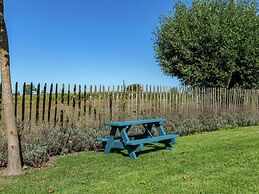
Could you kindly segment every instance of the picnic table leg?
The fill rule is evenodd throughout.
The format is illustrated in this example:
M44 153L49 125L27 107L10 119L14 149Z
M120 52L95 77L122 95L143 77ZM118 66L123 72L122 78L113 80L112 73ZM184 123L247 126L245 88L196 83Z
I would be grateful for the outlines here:
M126 144L130 141L127 133L127 129L129 126L127 127L121 127L119 128L122 139L125 145ZM128 145L124 147L126 148L128 152L130 157L134 159L138 158L137 157L134 151L135 149L131 146Z
M143 126L145 129L145 131L143 135L146 137L152 137L153 136L152 133L152 129L153 123L150 123L146 125L144 123Z
M162 136L166 135L166 134L164 130L164 128L160 123L156 123L155 125L158 132L160 136Z
M135 159L137 159L137 157L134 151L134 150L135 149L130 146L126 146L126 148L129 154L130 158Z
M116 134L116 130L117 128L116 127L112 127L109 138L108 139L107 143L105 147L104 153L107 154L109 154L113 146L115 134Z
M164 144L167 150L172 151L173 149L172 145L169 143L168 142L164 143Z
M166 141L164 144L165 144L167 150L173 150L173 149L172 145L175 144L176 144L176 140L174 137L174 139Z
M141 144L137 147L136 152L138 152L142 151L142 150L144 146L144 144Z
M162 123L156 123L155 125L160 136L162 136L166 135L165 130L164 132L164 127L160 124ZM164 141L164 146L165 144L166 149L172 151L173 149L172 144L175 144L175 139L173 140L168 140Z

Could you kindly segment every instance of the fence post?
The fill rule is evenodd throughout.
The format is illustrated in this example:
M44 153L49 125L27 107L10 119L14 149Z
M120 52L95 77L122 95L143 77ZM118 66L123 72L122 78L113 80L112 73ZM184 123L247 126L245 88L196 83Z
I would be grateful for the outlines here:
M61 103L60 118L60 124L63 129L64 124L63 126L64 122L64 92L65 88L64 84L62 84L61 95Z
M17 100L18 92L18 82L16 82L15 87L15 117L17 117L17 102L18 98ZM2 82L1 84L1 91L2 89ZM1 92L1 98L2 96L2 90ZM1 99L2 101L2 98Z
M24 81L23 88L22 102L22 122L24 122L25 108L25 96L26 90L25 92L26 88L26 84Z
M81 85L79 85L78 94L78 118L76 119L80 120L81 114Z
M50 126L50 122L51 110L52 96L53 88L53 83L51 83L50 88L49 98L48 111L48 122Z
M84 86L84 96L83 94L84 100L84 106L83 111L84 109L84 118L86 115L86 96L87 88L85 84Z
M58 85L56 82L55 95L55 104L54 119L54 129L56 127L57 117L57 112L58 98Z
M33 84L31 81L30 88L30 101L29 114L29 122L31 122L32 112L32 98L33 88Z
M37 89L37 93L36 108L36 124L38 124L39 116L39 110L40 96L40 84L38 84Z
M67 95L67 109L70 110L70 88L70 84L68 84ZM66 124L68 127L70 115L70 111L66 114Z
M92 108L92 85L90 86L89 95L89 109L88 110L89 116L91 116Z
M72 106L73 108L72 115L72 127L74 127L75 117L75 113L76 99L76 84L74 84L73 100L72 104L73 102Z
M113 99L114 87L113 87L111 95L109 92L109 109L110 117L110 121L112 121L113 117Z
M44 122L45 118L45 110L46 96L46 91L47 85L45 82L43 93L43 101L42 114L42 122Z

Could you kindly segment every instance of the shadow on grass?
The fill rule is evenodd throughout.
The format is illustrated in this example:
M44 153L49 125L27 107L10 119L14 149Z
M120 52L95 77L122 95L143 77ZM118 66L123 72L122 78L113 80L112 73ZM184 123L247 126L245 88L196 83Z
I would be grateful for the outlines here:
M137 152L135 152L137 157L143 154L146 154L154 152L161 150L166 150L166 149L163 145L163 147L155 145L156 144L145 144L144 146L144 150ZM125 157L129 157L129 155L127 151L128 150L123 149L113 148L110 153L115 153L120 154ZM98 151L99 152L104 152L104 148Z

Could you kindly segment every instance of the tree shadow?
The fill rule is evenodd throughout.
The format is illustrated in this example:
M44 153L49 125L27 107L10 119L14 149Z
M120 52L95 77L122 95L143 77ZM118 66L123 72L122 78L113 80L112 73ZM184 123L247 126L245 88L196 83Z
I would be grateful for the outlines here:
M144 145L144 150L137 152L135 152L135 153L137 157L143 154L146 154L154 152L161 150L165 150L166 149L165 146L162 147L155 144L148 143ZM129 155L127 151L128 150L116 148L113 148L110 153L115 153L120 154L125 157L129 157ZM104 150L105 149L101 149L97 152L103 152Z

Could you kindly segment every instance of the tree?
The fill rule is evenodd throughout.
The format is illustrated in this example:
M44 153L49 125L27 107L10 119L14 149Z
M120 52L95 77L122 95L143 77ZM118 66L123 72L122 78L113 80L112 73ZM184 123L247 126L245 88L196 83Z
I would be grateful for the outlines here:
M25 87L25 93L26 95L30 95L31 91L33 92L38 90L36 88L33 84L26 84Z
M1 23L0 30L0 44L1 64L1 68L2 90L2 104L5 124L7 129L6 131L8 144L8 156L7 175L16 175L21 173L22 171L21 163L20 150L18 135L15 117L14 110L14 106L12 96L11 83L10 68L10 64L9 49L7 32L5 23L4 18L4 11L3 0L0 0L0 25Z
M195 0L190 7L182 3L176 3L173 15L163 18L155 34L155 44L156 58L165 74L177 77L183 85L203 87L246 88L259 88L259 16L257 15L256 0L251 2L242 0Z
M138 91L142 91L142 87L141 84L130 84L132 85L128 85L126 89L128 91L134 91L134 92Z

